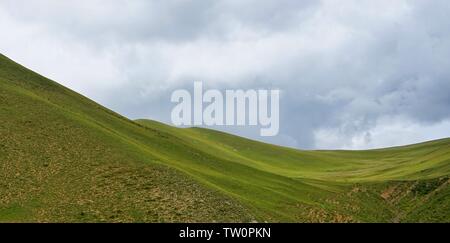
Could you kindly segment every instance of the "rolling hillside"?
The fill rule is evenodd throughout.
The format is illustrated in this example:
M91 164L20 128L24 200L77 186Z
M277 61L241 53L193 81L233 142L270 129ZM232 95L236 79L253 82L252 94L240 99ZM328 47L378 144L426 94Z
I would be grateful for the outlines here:
M70 90L23 67L0 55L0 178L0 222L253 222L450 222L450 138L409 146L367 151L302 151L266 144L211 130L196 128L182 129L147 120L132 121L109 110Z

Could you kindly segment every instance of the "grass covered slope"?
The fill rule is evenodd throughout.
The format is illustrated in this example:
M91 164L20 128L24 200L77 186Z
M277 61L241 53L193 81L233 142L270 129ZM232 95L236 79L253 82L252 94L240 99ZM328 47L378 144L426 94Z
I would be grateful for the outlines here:
M270 196L269 204L258 205L273 213L280 213L272 218L292 221L361 221L365 222L416 221L450 221L450 189L449 185L450 165L450 138L408 146L384 149L363 151L302 151L258 142L212 130L198 128L180 129L150 120L137 120L138 123L176 137L181 142L188 144L193 149L217 158L209 163L217 163L221 160L234 168L237 164L251 168L248 175L241 175L237 179L232 178L235 173L228 175L245 188L220 185L232 194L241 189L237 194L242 200L254 205L262 202L264 198L256 198L258 190ZM277 182L286 186L280 186L272 182L268 185L264 183L267 175L261 176L261 181L256 181L255 176L266 173L275 175ZM218 184L218 179L212 178L210 180ZM246 184L251 180L251 185Z
M0 178L5 178L0 181L0 221L89 222L93 221L196 222L228 221L241 222L257 221L310 222L363 222L438 221L450 222L450 139L409 146L371 151L301 151L257 142L220 132L198 128L182 129L147 120L131 121L23 67L0 55Z
M123 221L169 222L176 221L245 221L252 220L251 214L234 200L200 184L185 174L158 163L158 157L141 144L138 140L149 141L159 139L158 133L145 129L75 93L18 65L0 55L0 221L42 221L46 222Z

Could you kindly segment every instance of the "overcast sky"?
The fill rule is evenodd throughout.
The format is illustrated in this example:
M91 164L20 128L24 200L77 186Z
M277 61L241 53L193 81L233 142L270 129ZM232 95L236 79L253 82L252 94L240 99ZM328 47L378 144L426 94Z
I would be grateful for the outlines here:
M450 3L446 0L367 0L293 1L232 0L212 1L84 0L72 1L50 0L0 0L0 52L24 65L81 93L109 108L133 119L148 118L170 123L170 113L174 104L170 103L171 91L181 88L192 88L194 80L203 81L208 88L224 89L277 88L281 90L280 135L269 138L259 137L259 128L227 128L226 130L245 136L292 147L321 149L330 148L362 149L406 144L450 136Z

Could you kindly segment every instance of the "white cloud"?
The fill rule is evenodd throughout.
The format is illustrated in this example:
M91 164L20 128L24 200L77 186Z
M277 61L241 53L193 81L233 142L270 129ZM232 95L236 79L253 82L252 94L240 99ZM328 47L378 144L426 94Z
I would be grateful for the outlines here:
M348 134L341 129L331 128L332 129L323 128L315 131L315 147L326 149L364 149L379 148L418 143L450 136L450 120L446 120L436 123L419 123L412 121L405 117L383 117L378 120L375 126L363 131L357 133L352 136L348 136Z

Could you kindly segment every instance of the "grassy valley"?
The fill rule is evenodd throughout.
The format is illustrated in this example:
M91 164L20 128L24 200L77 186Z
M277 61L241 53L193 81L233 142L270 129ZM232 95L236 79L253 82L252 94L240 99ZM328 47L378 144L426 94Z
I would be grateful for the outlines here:
M408 146L366 151L302 151L258 142L212 130L197 128L182 129L147 120L129 120L62 86L23 67L0 54L0 179L0 222L260 222L450 222L450 138Z

